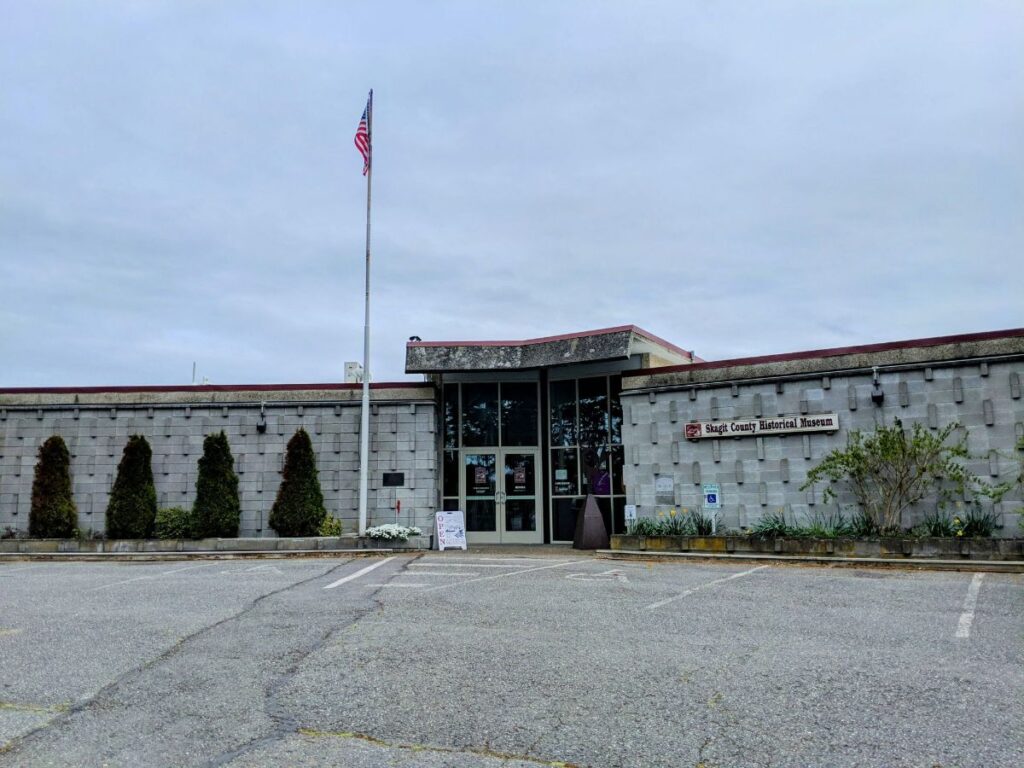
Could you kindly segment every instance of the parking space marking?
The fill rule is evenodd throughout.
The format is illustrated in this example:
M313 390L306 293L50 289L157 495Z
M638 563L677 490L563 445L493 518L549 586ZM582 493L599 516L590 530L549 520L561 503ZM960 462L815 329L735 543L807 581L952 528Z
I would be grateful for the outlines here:
M623 583L628 583L629 581L625 574L620 569L614 569L595 574L578 573L572 574L567 574L565 578L570 580L592 582L608 582L613 581Z
M531 567L527 564L501 565L494 564L474 563L424 562L409 563L409 567L424 568L500 568L504 569L517 568L521 569Z
M651 604L644 607L645 610L652 610L688 596L696 592L712 586L749 575L769 567L768 565L762 565L742 572L708 582L689 589L677 595Z
M366 586L382 588L393 588L420 589L428 587L428 584L414 583L368 583Z
M452 572L432 571L402 571L396 574L397 576L428 577L470 577L480 575L479 572L473 571Z
M973 577L968 589L964 602L956 633L956 638L969 638L970 634L971 626L973 622L978 597L985 573L977 573Z
M389 562L397 558L395 556L391 556L370 565L354 573L344 577L324 587L324 589L332 589L350 581L357 579L364 575Z
M533 568L521 569L503 573L460 581L456 582L429 587L428 591L432 591L479 582L493 580L546 570L584 563L588 561L567 561L559 563Z
M22 567L14 568L5 568L0 569L0 576L5 576L14 573L22 572L27 570L34 569L41 567L42 566L38 565L30 565Z
M149 580L157 578L161 576L174 574L190 570L218 565L218 563L203 563L196 565L188 566L161 572L157 574L140 576L129 579L90 588L84 591L93 591L143 580Z

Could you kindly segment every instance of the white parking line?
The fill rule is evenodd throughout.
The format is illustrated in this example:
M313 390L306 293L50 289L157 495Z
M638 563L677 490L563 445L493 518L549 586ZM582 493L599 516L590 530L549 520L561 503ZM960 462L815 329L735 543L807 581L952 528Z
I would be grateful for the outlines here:
M0 568L0 576L8 575L8 574L20 572L41 567L40 565L31 565L22 567L14 568L8 568L6 567Z
M417 562L409 564L409 567L425 568L500 568L505 569L516 568L521 569L530 567L528 564L515 564L505 565L474 563L460 563L438 562Z
M143 580L149 580L157 578L161 576L174 574L194 569L214 566L219 564L211 561L211 563L204 563L170 570L151 575L146 575L98 586L84 591L93 591Z
M971 626L973 622L978 597L984 576L984 573L977 573L973 577L968 589L964 602L956 633L956 638L968 638L970 635Z
M331 589L358 578L385 564L390 561L395 559L395 556L391 556L370 565L354 573L344 577L324 587L324 589Z
M477 578L430 587L428 591L432 591L478 582L510 577L528 573L573 565L586 564L587 561L567 561L559 563L533 568L523 569Z
M426 588L428 584L410 583L366 583L368 584L365 586L383 588L405 588L409 589Z
M444 571L401 571L395 575L398 576L427 577L470 577L480 575L479 572L473 571L452 572Z
M769 567L765 564L748 570L702 584L687 590L673 597L645 606L645 610L652 610L663 606L674 601L688 596L696 592L711 586L731 580L743 577Z

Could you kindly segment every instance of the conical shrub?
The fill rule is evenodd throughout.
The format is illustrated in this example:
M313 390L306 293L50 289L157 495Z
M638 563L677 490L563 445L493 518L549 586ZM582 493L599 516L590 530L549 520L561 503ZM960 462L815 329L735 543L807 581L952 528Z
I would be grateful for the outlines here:
M196 487L196 499L193 509L193 534L198 537L236 537L239 531L241 511L238 489L239 481L233 467L234 463L226 433L222 432L205 437L203 456L199 459Z
M32 537L65 538L73 536L77 525L77 509L73 499L70 472L70 454L61 436L54 435L46 440L40 448L34 475L29 523L29 532Z
M111 538L147 538L153 536L157 507L157 500L151 464L152 451L147 440L142 435L132 435L125 446L107 507L106 516L107 535Z
M269 520L269 525L281 536L316 536L326 515L322 492L319 483L314 451L308 434L300 428L288 443L282 481Z

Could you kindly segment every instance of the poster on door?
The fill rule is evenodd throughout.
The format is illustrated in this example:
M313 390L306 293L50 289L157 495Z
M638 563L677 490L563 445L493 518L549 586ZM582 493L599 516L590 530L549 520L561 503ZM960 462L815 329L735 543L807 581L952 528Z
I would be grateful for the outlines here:
M527 492L526 468L525 463L519 463L514 467L513 474L513 492L517 494L522 494Z
M463 511L437 511L436 516L436 533L439 551L450 549L459 548L463 550L467 550L464 516Z
M479 465L474 467L474 478L472 494L477 496L484 495L491 495L493 492L489 478L488 467Z

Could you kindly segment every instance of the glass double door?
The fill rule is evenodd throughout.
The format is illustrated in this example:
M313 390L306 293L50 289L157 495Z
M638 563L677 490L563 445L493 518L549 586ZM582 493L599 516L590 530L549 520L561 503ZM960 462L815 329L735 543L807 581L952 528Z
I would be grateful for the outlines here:
M461 490L466 518L467 539L471 543L543 543L543 537L539 463L539 450L510 448L506 449L464 449L462 453L462 485Z

